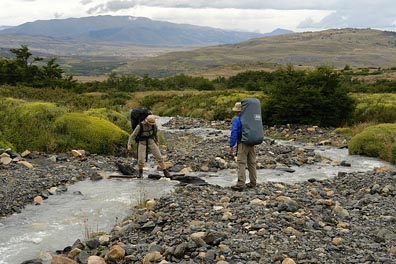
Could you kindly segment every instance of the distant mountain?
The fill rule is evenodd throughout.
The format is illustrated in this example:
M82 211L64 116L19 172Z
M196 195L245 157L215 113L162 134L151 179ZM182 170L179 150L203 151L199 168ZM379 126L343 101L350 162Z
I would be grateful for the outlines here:
M354 68L361 67L377 67L388 68L396 66L396 32L367 29L358 29L347 28L343 29L332 29L315 32L306 32L258 38L235 44L214 46L187 51L169 53L132 64L124 65L119 71L134 73L139 75L148 74L155 76L160 76L178 74L192 74L221 68L227 65L246 65L257 64L287 65L311 66L328 65L342 68L347 65Z
M274 30L271 32L262 34L265 36L276 36L289 34L296 33L294 32L293 31L279 28Z
M231 31L207 27L196 26L185 24L178 24L167 22L157 21L141 17L119 16L94 16L90 17L46 20L40 20L27 23L0 31L0 35L25 35L32 36L49 37L61 40L96 41L115 42L127 42L136 45L145 45L167 47L190 47L192 46L199 47L222 44L229 44L236 43L263 36L263 34L247 32Z
M14 26L9 26L3 25L1 26L0 27L0 31L6 29L12 28Z

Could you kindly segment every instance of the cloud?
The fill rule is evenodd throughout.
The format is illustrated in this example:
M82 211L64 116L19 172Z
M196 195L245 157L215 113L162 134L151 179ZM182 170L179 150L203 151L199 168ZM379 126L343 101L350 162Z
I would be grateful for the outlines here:
M65 14L61 13L55 12L54 15L55 18L60 18Z
M328 28L354 27L365 28L369 27L380 29L395 30L396 24L396 6L393 0L298 0L211 0L117 0L71 0L65 1L43 0L0 0L0 24L9 24L16 25L21 23L38 19L51 19L55 17L83 17L89 15L101 15L99 14L144 17L152 19L172 22L214 27L235 30L269 32L279 27L296 31L311 30L320 30Z
M85 5L89 4L93 2L93 0L80 0L80 3L83 5Z
M333 12L319 21L315 22L312 18L307 18L298 25L297 24L297 28L304 29L310 28L314 29L333 28L343 28L347 27L358 28L377 28L381 29L394 28L395 25L396 11L395 9L382 9L380 10L366 6L365 8L345 9L341 10L337 10Z
M111 1L104 2L92 8L92 10L97 10L101 12L115 11L119 10L144 6L151 7L176 8L192 8L201 9L205 8L226 9L232 8L239 9L264 9L287 10L301 10L305 9L310 10L345 10L364 9L368 10L373 9L394 8L394 0L358 0L351 0L347 1L343 0L301 0L297 1L293 0L268 0L264 1L250 0L213 0L211 1L203 0L132 0L109 0ZM90 1L88 0L80 0L83 1Z
M281 1L275 0L260 1L254 0L215 0L211 1L203 0L193 0L195 1L187 0L113 0L103 3L91 8L90 12L104 12L115 11L142 6L170 8L187 8L202 9L206 8L225 9L233 8L238 9L265 9L288 10L294 10L309 9L322 10L334 7L342 2L341 0L331 0L318 2L314 0L304 0L300 1L290 0L285 0Z

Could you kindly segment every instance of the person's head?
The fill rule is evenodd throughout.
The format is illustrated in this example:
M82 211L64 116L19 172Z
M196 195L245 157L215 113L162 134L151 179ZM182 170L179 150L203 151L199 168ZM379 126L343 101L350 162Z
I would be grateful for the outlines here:
M145 120L145 122L149 125L155 125L156 123L156 119L154 115L148 115Z
M241 102L236 102L233 108L232 107L232 112L233 110L236 114L237 113L241 112L242 108Z

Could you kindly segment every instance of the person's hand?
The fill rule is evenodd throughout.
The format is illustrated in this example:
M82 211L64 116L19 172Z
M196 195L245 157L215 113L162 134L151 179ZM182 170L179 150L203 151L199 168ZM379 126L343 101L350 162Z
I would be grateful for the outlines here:
M128 152L131 151L131 145L127 145L127 150Z
M229 153L232 157L234 154L233 147L230 146L229 149Z

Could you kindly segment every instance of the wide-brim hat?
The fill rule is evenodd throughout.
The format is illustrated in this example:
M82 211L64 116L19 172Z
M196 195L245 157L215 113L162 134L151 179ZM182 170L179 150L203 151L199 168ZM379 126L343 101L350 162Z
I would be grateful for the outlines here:
M145 120L147 124L151 125L155 125L156 121L156 117L153 115L148 115Z
M242 106L241 102L237 102L236 104L235 102L234 108L233 106L232 111L236 112L240 112L242 110Z

